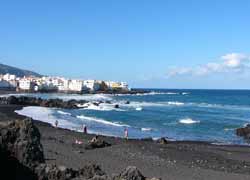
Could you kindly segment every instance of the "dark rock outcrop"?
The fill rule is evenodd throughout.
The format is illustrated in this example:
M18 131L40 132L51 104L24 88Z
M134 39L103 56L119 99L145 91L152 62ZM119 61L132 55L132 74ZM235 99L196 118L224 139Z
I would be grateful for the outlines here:
M137 168L133 166L130 166L128 167L120 174L119 175L114 177L113 180L144 180L146 179Z
M117 104L113 107L115 108L119 108L119 105Z
M168 140L167 142L166 138L161 138L156 141L156 142L160 144L168 144Z
M94 164L92 165L87 165L78 171L79 176L83 177L87 179L93 178L93 177L97 176L101 177L106 176L105 171L104 173L98 165L94 165Z
M98 148L102 148L111 146L111 144L105 141L99 139L93 142L88 142L88 143L85 147L86 150L89 150Z
M38 129L33 124L30 118L22 120L17 120L10 122L0 123L0 158L1 178L12 180L24 180L72 180L70 179L79 180L151 180L144 177L136 167L129 167L124 171L120 174L112 177L105 174L98 165L87 165L82 168L78 170L71 169L64 166L58 166L50 164L45 164L45 161L42 146L40 142L40 134ZM109 144L105 142L98 139L95 144L91 144L91 147L100 148L98 147L108 146ZM153 180L158 180L156 179L150 179Z
M21 180L23 179L28 180L35 180L37 179L37 175L28 167L19 162L15 157L13 157L11 153L1 146L0 147L0 165L1 173L0 177L1 179L16 180L20 179Z
M40 135L39 131L33 124L31 119L28 118L24 120L18 120L11 122L3 124L0 127L0 145L3 150L10 153L10 155L14 157L21 163L28 167L32 167L36 165L44 162L43 148L40 142Z
M245 127L236 129L236 135L241 136L247 139L250 139L250 124L247 124Z
M114 176L112 180L159 180L161 179L153 178L152 179L144 177L140 171L135 167L134 166L130 166L126 168L123 172L116 176Z
M63 166L59 166L47 164L41 164L34 169L35 173L36 173L39 180L69 180L74 178L77 177L77 171L76 171L72 169L67 168Z
M63 101L62 99L44 99L32 97L22 96L18 97L12 96L8 96L10 97L1 97L0 100L0 104L9 104L14 105L31 106L35 106L50 107L61 108L70 109L74 109L79 108L78 105L79 104L83 104L87 103L87 101L81 100L78 101L76 100Z

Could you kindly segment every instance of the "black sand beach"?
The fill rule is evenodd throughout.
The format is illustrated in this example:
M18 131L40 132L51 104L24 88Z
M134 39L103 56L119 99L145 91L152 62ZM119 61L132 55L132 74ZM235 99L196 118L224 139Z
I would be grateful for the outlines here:
M157 177L165 180L169 179L173 180L186 179L228 179L250 179L250 147L238 146L223 146L213 145L203 142L168 142L168 144L160 144L150 140L126 140L118 138L100 136L100 139L112 144L111 146L103 148L90 150L85 150L84 145L95 136L93 135L87 135L63 129L55 128L48 124L38 121L34 121L42 136L41 139L45 155L46 163L66 166L70 168L79 168L89 163L99 164L103 170L109 174L118 173L128 166L137 166L146 177ZM1 121L9 121L15 119L23 119L26 118L13 112L23 106L6 105L0 105ZM82 145L74 145L75 139L83 141Z

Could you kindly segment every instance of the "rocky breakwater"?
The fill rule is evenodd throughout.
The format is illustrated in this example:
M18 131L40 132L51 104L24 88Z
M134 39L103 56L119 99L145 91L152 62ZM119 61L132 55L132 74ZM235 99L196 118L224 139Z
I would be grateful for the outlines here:
M73 109L86 108L90 107L88 106L93 106L98 107L99 105L104 103L112 105L112 102L110 101L97 101L91 102L84 100L74 100L74 99L67 101L57 98L58 99L45 99L32 97L24 96L17 97L15 96L11 96L7 97L0 97L0 104L5 105L12 105L31 106L37 106L53 108ZM117 104L113 104L113 107L115 108L119 108L121 107Z
M74 100L64 101L61 99L45 99L32 97L22 96L18 97L14 96L10 96L8 97L1 97L0 100L0 104L11 105L16 105L29 106L33 106L52 107L59 108L72 109L79 108L78 105L79 104L84 104L88 102L84 100L78 100L80 101Z
M152 177L152 179L144 177L139 170L135 167L129 167L127 168L119 174L110 176L103 172L99 166L94 164L86 164L83 168L76 170L68 168L64 166L58 166L50 164L46 164L43 152L43 148L40 142L40 135L39 131L32 122L32 119L27 118L23 120L17 120L10 122L0 122L0 152L1 172L0 179L11 179L19 180L17 179L36 180L67 180L71 179L80 180L160 180Z

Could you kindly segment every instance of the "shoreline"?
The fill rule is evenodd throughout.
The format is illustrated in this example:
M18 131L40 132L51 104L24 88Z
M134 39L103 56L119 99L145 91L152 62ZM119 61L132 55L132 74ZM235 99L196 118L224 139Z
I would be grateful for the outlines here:
M13 111L24 109L22 108L27 107L37 107L54 108L65 109L63 108L70 109L76 109L84 107L82 106L77 106L81 104L85 105L91 102L90 101L82 100L73 100L65 101L57 99L51 99L43 100L40 98L34 98L26 96L21 96L18 98L14 96L10 96L9 98L0 98L0 104L3 105L16 105L22 107L21 109L17 109ZM245 147L250 147L250 143L240 144L235 144L223 142L200 140L202 141L196 140L178 140L173 138L163 137L156 137L158 138L147 136L149 137L139 138L130 138L128 139L134 140L155 141L156 141L163 138L169 142L182 142L187 143L185 142L194 143L200 143L223 146L237 146L241 147L247 146ZM111 134L109 135L100 133L104 136L118 138L122 138L122 136L116 136ZM104 103L103 101L95 102L97 105L95 106L99 106L99 104ZM80 131L68 128L64 128L66 129L78 132ZM42 122L44 121L40 118L41 119L36 119L36 121L40 121ZM98 134L100 134L98 132L94 132L93 135ZM111 104L113 103L109 101L110 105ZM54 125L50 123L52 127ZM116 106L115 103L114 106ZM94 103L92 104L95 105Z
M175 141L165 144L161 144L154 141L133 139L126 140L122 138L102 136L99 137L112 145L109 147L91 150L84 150L83 146L74 144L75 139L83 140L83 144L92 139L95 135L76 132L67 129L55 128L48 123L32 120L38 128L42 135L41 139L47 164L65 165L70 168L78 168L87 163L93 163L98 164L102 167L104 171L110 174L119 172L126 167L130 165L137 166L147 177L159 177L163 179L210 179L250 179L250 149L248 146L228 145L216 145L198 141ZM0 111L1 121L15 119L23 119L26 117L17 114L13 111L23 108L23 106L7 105L0 105Z
M162 137L154 138L150 137L146 137L144 138L128 138L129 140L134 141L144 141L148 142L148 141L152 142L156 142L161 139L163 138L164 139L169 143L167 144L180 144L184 143L195 144L199 144L215 146L219 146L234 147L243 147L250 148L250 144L232 144L220 142L205 141L191 140L176 140L172 138ZM97 135L102 137L113 138L122 140L126 140L124 139L126 138L112 135L105 135L97 133L88 133L88 135L95 136ZM31 117L19 114L20 113L15 112L17 110L22 110L22 108L26 107L30 107L28 106L19 106L18 109L15 109L14 112L19 116L26 118L31 118ZM50 123L44 122L40 120L33 119L33 121L35 121L41 124L45 124L52 127L52 128L56 128ZM74 132L79 133L83 133L72 129L71 129L59 127L57 128L60 129Z

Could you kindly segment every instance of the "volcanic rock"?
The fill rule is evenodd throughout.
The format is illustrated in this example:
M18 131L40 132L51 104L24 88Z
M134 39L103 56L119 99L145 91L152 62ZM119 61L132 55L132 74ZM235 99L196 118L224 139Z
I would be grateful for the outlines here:
M17 120L12 122L4 123L6 124L1 124L0 129L0 144L1 148L8 152L13 156L21 163L29 167L33 167L33 166L44 162L43 148L40 142L40 133L38 129L34 126L31 119L29 118L28 118L24 120Z
M249 139L250 137L250 124L247 124L245 127L236 129L236 135L241 136L247 139Z
M111 146L111 144L105 141L97 139L96 141L92 141L88 142L88 143L85 147L86 150L89 150L98 148L102 148Z

